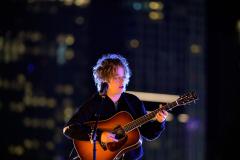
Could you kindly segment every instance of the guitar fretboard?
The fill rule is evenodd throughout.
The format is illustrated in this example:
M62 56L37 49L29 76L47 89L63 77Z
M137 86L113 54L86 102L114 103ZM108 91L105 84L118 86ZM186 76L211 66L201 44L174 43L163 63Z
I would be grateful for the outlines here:
M123 129L126 131L124 132L129 132L139 127L144 124L153 119L160 110L167 110L167 111L172 109L177 106L178 106L178 105L177 101L174 101L174 102L166 104L167 105L162 106L162 107L155 110L141 117L140 117L124 126Z

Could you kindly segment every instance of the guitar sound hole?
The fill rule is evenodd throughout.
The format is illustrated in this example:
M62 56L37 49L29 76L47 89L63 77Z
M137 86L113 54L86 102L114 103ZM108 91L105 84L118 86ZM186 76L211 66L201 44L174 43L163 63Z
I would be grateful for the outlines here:
M116 151L118 150L127 142L128 138L125 133L125 132L121 126L117 126L113 131L113 132L116 136L114 137L120 141L116 142L113 142L107 143L107 148L111 151Z
M124 136L125 138L125 131L124 130L121 126L117 126L114 130L113 133L115 134L115 138L119 140L123 138Z

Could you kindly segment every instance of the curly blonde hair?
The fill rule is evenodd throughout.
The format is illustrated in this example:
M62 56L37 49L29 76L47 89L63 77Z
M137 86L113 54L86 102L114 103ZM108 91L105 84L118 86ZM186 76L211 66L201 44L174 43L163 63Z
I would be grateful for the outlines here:
M93 75L95 83L97 87L98 91L100 91L101 84L104 82L108 82L111 77L113 77L116 72L118 66L123 67L124 71L124 84L127 85L131 76L131 71L128 65L128 63L126 59L122 56L118 54L113 54L115 53L111 54L104 55L99 59L98 60L96 64L93 68Z

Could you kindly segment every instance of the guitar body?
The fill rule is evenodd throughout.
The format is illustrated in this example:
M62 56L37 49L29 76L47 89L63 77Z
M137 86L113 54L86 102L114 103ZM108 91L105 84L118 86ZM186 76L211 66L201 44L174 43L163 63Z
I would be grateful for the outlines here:
M107 144L105 150L104 149L104 148L97 140L96 145L96 160L111 160L120 158L123 154L131 150L140 146L141 144L141 137L138 128L136 128L129 132L125 133L125 135L121 138L120 138L118 142L112 142ZM103 131L114 131L114 129L123 127L134 120L133 117L127 112L123 111L116 114L112 117L109 119L101 121L99 121L98 126L97 128ZM74 146L81 160L93 160L93 144L89 141L73 140ZM94 125L94 122L88 122L89 125L92 126Z

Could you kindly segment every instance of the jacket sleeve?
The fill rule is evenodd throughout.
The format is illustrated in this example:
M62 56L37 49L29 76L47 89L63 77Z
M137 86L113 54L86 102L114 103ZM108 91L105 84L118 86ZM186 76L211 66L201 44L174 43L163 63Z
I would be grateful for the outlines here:
M63 133L67 138L81 140L88 140L90 139L90 135L92 130L90 126L85 125L84 122L89 122L95 113L93 105L97 105L92 102L94 102L93 98L92 100L86 103L77 109L77 110L67 123L65 125L63 129ZM98 140L101 135L101 131L99 130L97 130L97 136Z
M72 117L66 124L64 127L63 132L63 134L67 137L71 139L86 140L90 139L89 138L89 135L91 131L91 129L90 127L83 124L85 120L89 119L88 118L88 115L84 114L85 113L81 110L83 109L78 109L77 111Z
M161 134L165 128L165 121L161 123L160 123L156 121L151 121L147 123L140 127L140 131L142 135L145 139L149 141L154 140L160 137Z
M152 120L144 124L140 127L139 128L140 132L144 139L149 140L147 141L153 140L159 137L165 128L165 121L161 123L157 122L159 121ZM142 101L135 97L133 102L133 98L132 101L135 106L133 106L135 111L135 118L138 118L146 114L147 114L145 107Z

